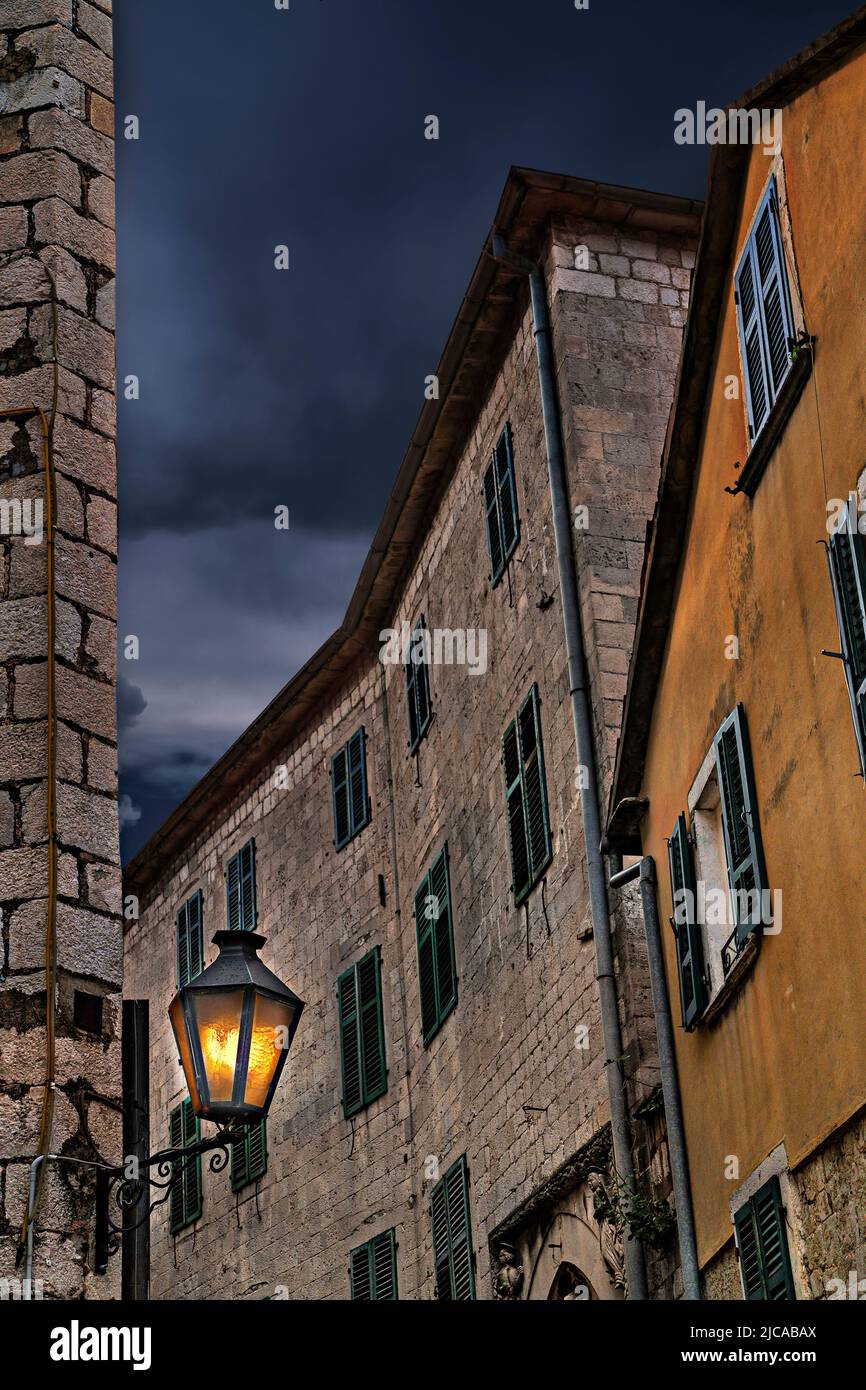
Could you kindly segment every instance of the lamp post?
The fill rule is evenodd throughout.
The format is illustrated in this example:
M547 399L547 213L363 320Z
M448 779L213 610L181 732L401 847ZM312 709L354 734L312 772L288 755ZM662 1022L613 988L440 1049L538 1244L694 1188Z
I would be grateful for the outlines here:
M267 1115L304 1007L304 1002L259 960L258 953L266 938L248 931L218 931L213 939L219 950L217 958L206 970L178 991L168 1010L194 1113L218 1125L217 1133L185 1147L164 1149L145 1160L127 1158L122 1166L91 1165L98 1169L96 1268L103 1271L114 1248L109 1232L125 1234L144 1224L156 1208L169 1200L173 1185L199 1156L210 1151L209 1169L217 1173L228 1165L232 1147L248 1126ZM123 1217L118 1224L110 1217L111 1194ZM140 1213L148 1189L162 1192Z

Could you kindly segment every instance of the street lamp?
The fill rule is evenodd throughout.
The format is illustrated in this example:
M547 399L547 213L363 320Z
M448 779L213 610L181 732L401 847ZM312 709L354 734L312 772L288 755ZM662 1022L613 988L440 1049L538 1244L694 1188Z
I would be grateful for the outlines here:
M256 954L266 939L248 931L220 930L213 939L220 952L214 963L177 993L170 1006L169 1014L194 1112L203 1119L236 1125L251 1122L266 1116L305 1004L263 964Z

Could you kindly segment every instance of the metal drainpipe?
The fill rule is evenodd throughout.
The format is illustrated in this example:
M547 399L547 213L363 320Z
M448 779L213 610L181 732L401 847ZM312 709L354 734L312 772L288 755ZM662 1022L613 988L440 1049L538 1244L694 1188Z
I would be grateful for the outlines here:
M702 1301L686 1147L673 1037L673 1030L663 955L657 906L655 865L652 857L644 857L639 862L616 874L610 880L611 887L621 887L639 877L652 994L674 1199L676 1208L678 1239L685 1300Z
M617 1176L628 1191L635 1192L630 1133L621 1066L623 1048L615 980L607 895L607 878L600 848L601 835L594 744L571 534L571 523L565 475L561 426L545 279L540 265L509 251L502 237L494 231L491 241L493 258L528 277L530 286L555 539L562 606L570 692L578 762L586 773L579 780L601 1013L614 1159ZM643 1247L637 1239L631 1236L624 1241L629 1300L648 1299Z

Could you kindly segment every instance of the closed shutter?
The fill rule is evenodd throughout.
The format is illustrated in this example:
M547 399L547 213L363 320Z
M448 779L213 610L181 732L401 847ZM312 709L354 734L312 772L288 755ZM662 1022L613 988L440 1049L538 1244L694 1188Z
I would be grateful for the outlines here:
M197 1220L202 1213L202 1191L201 1158L198 1154L193 1160L187 1159L173 1171L170 1188L169 1211L171 1232L176 1233ZM191 1101L187 1099L171 1111L169 1119L169 1146L174 1149L185 1148L197 1142L200 1136L200 1123L193 1110Z
M350 1255L350 1296L353 1301L397 1301L396 1243L395 1231L391 1229L375 1237L370 1241L352 1251Z
M367 783L365 732L363 727L353 735L331 762L335 847L340 850L369 822L369 803Z
M696 910L696 882L685 817L681 812L668 845L673 909L673 923L676 942L683 1028L690 1030L707 1003L703 975L703 948Z
M233 1141L231 1151L231 1182L232 1190L237 1191L262 1176L267 1168L267 1152L266 1119L263 1118L244 1127L244 1132Z
M226 871L227 901L227 922L229 930L254 930L257 918L255 870L255 842L251 838L229 862Z
M857 744L861 771L866 777L866 547L857 527L857 511L847 505L838 525L831 536L827 554L843 656L845 673Z
M431 1201L432 1230L437 1298L444 1301L467 1301L475 1298L473 1251L472 1247L467 1164L464 1155L453 1165L433 1190Z
M405 667L409 729L409 751L414 752L429 725L431 714L428 664L426 659L427 653L427 643L418 635L427 632L423 614L416 625L410 647L409 658Z
M365 752L365 732L361 728L349 741L347 752L349 775L349 797L351 817L351 831L354 836L366 824L368 817L368 801Z
M552 853L540 717L540 704L537 687L533 686L516 719L506 730L503 740L503 760L512 872L512 883L516 904L520 903L537 881L550 861Z
M351 836L347 748L343 748L332 760L331 771L335 843L337 849L342 848L349 840Z
M196 978L203 970L203 918L202 895L200 890L186 902L176 915L176 947L178 988L182 988Z
M780 229L775 184L772 180L755 221L754 229L744 250L735 279L735 291L742 356L745 368L750 437L756 438L767 418L791 366L789 339L793 337L793 324Z
M422 1032L425 1045L429 1043L457 1002L457 980L447 843L434 862L431 869L416 892L415 911L419 964L419 980Z
M378 946L338 980L338 1006L340 1031L344 1113L348 1117L363 1108L387 1090L387 1071L385 1055L380 953Z
M767 886L748 734L743 706L739 704L722 725L714 742L721 803L729 881L733 902L738 944L742 945L751 933L762 925L763 896Z
M748 1300L779 1301L796 1299L779 1178L775 1177L768 1181L748 1203L735 1214L734 1221L745 1295Z

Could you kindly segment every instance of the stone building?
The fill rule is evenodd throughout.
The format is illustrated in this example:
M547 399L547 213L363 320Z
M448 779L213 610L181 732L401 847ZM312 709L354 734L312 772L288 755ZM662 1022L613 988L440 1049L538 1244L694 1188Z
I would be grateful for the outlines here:
M139 918L125 923L126 995L150 1000L150 1145L194 1134L166 1009L178 985L213 957L212 934L231 918L267 937L262 958L308 1002L265 1129L235 1153L231 1171L194 1176L152 1219L151 1297L200 1299L396 1297L622 1298L624 1277L606 1070L626 1097L638 1186L647 1210L662 1212L669 1189L640 922L627 912L613 920L623 1055L606 1055L600 1007L578 768L535 336L525 274L484 245L343 624L191 793L127 869L125 892L139 901ZM493 222L509 251L541 264L549 309L569 508L571 576L576 573L601 795L607 797L631 649L644 545L676 374L701 208L688 200L513 169ZM660 1228L658 1250L646 1249L651 1295L677 1294L673 1236ZM429 661L407 663L403 637L429 645Z
M676 933L663 932L669 991L681 997L683 1029L676 1041L700 1269L706 1298L862 1299L866 1293L866 967L862 897L866 715L866 554L863 523L866 263L863 133L866 114L866 7L743 97L737 110L771 114L770 142L718 144L713 151L705 223L642 594L608 829L610 849L652 857L659 867L659 915L677 919Z
M25 1223L30 1165L38 1154L117 1161L121 1147L120 995L122 967L115 733L116 507L114 364L114 115L110 0L0 0L0 730L0 1292L17 1296L27 1264L16 1262ZM53 1159L42 1167L32 1228L34 1297L107 1297L117 1286L115 1274L96 1278L92 1267L93 1182L80 1167Z

